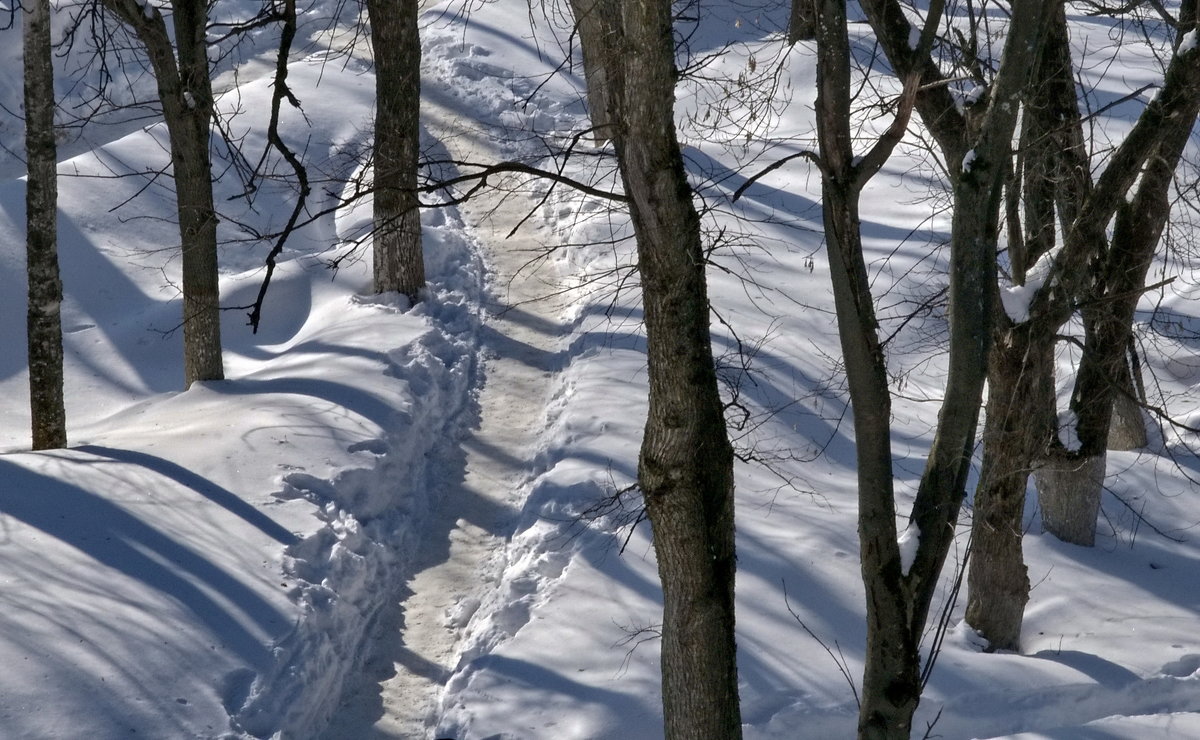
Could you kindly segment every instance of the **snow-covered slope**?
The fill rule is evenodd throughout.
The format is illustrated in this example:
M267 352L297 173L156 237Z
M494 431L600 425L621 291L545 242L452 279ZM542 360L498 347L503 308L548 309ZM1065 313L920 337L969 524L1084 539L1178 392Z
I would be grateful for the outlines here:
M413 311L395 299L366 297L368 261L345 260L336 275L322 265L369 221L367 205L319 219L290 241L255 336L238 309L226 314L227 379L181 392L178 269L168 187L143 175L165 163L163 128L142 121L64 153L60 231L64 270L70 450L28 454L23 328L19 319L0 326L0 583L0 736L8 738L316 736L371 653L376 615L394 602L439 482L461 475L454 446L473 413L483 268L454 208L424 213L431 298ZM777 36L785 11L713 5L689 43L695 56L737 40L707 71L735 79L778 69L776 107L751 109L751 97L724 104L711 86L684 84L678 102L687 158L715 234L725 228L712 277L715 351L741 410L736 444L759 461L738 465L739 655L746 735L761 740L852 737L865 636L855 525L854 458L821 242L818 177L799 159L752 184L735 205L727 197L774 157L812 145L813 54L803 43L784 54ZM627 220L603 200L544 185L539 217L567 247L552 252L566 281L554 385L516 528L470 619L454 620L465 648L436 715L438 738L540 740L662 737L657 668L658 585L649 533L630 494L597 511L599 500L632 484L645 406L645 356ZM1196 459L1169 433L1150 452L1113 454L1100 546L1085 551L1043 536L1031 506L1026 548L1033 588L1023 654L983 654L968 629L951 627L915 725L939 737L1200 737L1200 588ZM537 157L541 134L568 136L586 127L578 68L560 66L568 40L560 15L501 0L479 6L430 7L422 17L427 97L475 119L475 134L501 137L512 156ZM914 149L884 170L865 198L865 235L888 329L942 288L945 221L928 198L931 166ZM290 76L305 113L286 112L286 134L322 180L312 212L330 203L368 140L373 82L368 66L305 49ZM941 314L935 306L891 341L897 489L909 496L921 471L943 374ZM284 183L266 185L249 204L229 176L218 184L224 218L223 302L245 306L257 291L265 246L242 238L282 223L296 194ZM23 187L11 156L0 169L0 312L23 316ZM1195 416L1200 347L1181 334L1146 360L1177 415ZM269 83L258 63L244 66L239 88L222 98L250 152L261 152ZM1095 81L1118 98L1150 77L1130 53L1126 72ZM1184 279L1161 304L1192 326L1195 303ZM584 156L567 166L577 176L611 172L609 159ZM14 31L0 31L2 61L15 70ZM12 150L20 122L0 116L0 139ZM3 104L16 111L12 80L0 83ZM1078 18L1077 27L1103 39L1103 24ZM1115 109L1106 130L1119 135L1124 109ZM752 121L749 138L729 126Z

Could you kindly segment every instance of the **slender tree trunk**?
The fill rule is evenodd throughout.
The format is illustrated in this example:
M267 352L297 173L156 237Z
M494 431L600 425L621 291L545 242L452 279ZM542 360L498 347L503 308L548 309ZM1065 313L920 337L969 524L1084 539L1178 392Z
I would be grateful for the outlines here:
M171 144L172 169L175 182L182 258L185 387L196 381L223 379L220 323L217 221L212 195L210 145L213 105L206 36L208 16L207 0L172 0L174 45L161 15L150 6L131 0L103 0L135 32L147 52L155 77Z
M419 151L420 43L417 21L418 0L367 0L376 73L376 109L374 155L374 288L377 293L397 291L417 303L426 281L422 247L419 204L416 190Z
M24 98L26 121L25 134L28 172L26 194L28 302L27 327L32 436L32 447L36 450L66 447L66 424L63 394L63 345L61 325L61 305L63 294L58 261L56 236L57 196L56 142L54 136L54 77L52 59L49 0L32 0L26 4L23 31Z
M614 61L604 52L611 47L610 40L619 35L619 3L615 0L570 0L582 51L584 74L587 89L588 111L593 129L593 138L597 145L601 145L612 139L611 89L612 85L610 79L613 73L610 68Z
M735 571L732 449L728 440L712 355L705 269L698 218L676 135L673 112L676 74L670 0L624 0L620 7L621 24L605 48L583 50L614 61L607 79L618 162L636 236L646 326L650 396L638 475L652 528L664 600L661 659L665 732L668 740L736 739L741 737L734 627L734 585Z
M789 45L794 45L797 41L808 40L814 40L816 36L816 13L814 0L792 0L787 31L787 40Z

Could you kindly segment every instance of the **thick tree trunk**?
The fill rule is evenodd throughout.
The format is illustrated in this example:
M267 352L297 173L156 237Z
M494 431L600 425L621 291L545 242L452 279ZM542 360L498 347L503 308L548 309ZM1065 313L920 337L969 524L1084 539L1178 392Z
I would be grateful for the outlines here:
M419 150L420 45L417 22L418 0L367 0L376 73L376 108L374 158L374 289L377 293L397 291L416 303L426 282L422 248L419 204L416 190Z
M1030 585L1022 553L1023 519L1026 489L1032 461L1041 455L1053 427L1054 392L1052 371L1053 345L1042 332L1035 336L1031 324L1003 327L990 355L988 378L988 398L983 437L983 462L975 494L966 622L985 637L992 649L1019 650L1023 611L1029 597Z
M582 51L584 75L587 89L588 111L593 129L593 138L597 145L602 145L612 139L611 82L613 60L607 56L605 51L611 48L611 40L619 34L619 3L615 0L571 0L571 6Z
M218 380L224 378L221 346L217 236L217 218L213 202L210 145L213 105L206 36L208 16L206 0L173 0L174 45L160 13L136 0L103 0L136 33L147 52L155 77L171 144L172 169L175 182L182 258L184 357L185 387L198 380Z
M1034 474L1039 494L1039 503L1045 530L1064 542L1089 547L1094 545L1096 524L1106 466L1106 453L1090 457L1052 457L1044 460Z
M661 656L665 726L667 740L741 738L734 628L734 582L735 574L732 449L727 437L712 355L705 270L699 224L675 131L673 112L676 75L670 0L623 0L619 38L600 51L601 58L618 60L609 79L618 162L636 235L648 350L649 410L639 462L639 478L653 532L664 601Z
M28 300L27 328L32 438L34 450L66 447L66 424L63 394L63 345L61 325L61 305L63 294L57 251L57 195L56 144L54 136L54 78L52 60L49 0L31 0L23 20L23 39L24 97L26 120L25 136L28 172L26 194Z

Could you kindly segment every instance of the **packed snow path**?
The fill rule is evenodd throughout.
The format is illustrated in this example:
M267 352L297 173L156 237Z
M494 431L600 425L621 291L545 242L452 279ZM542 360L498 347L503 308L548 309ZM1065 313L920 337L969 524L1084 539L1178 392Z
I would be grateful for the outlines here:
M440 693L459 662L459 634L479 604L481 591L496 584L503 566L503 546L522 504L524 485L533 470L539 432L545 427L546 406L557 361L562 328L552 301L545 298L555 290L554 265L534 258L542 246L535 218L508 235L537 204L533 198L509 187L512 181L484 189L458 207L481 245L490 271L489 307L481 334L485 354L484 379L477 401L479 420L462 444L463 456L460 471L448 472L439 510L433 515L396 624L384 626L371 668L388 677L381 683L368 683L346 701L326 733L327 740L419 738L429 737ZM470 128L456 113L433 98L423 100L423 125L455 161L494 162L505 158L487 133Z

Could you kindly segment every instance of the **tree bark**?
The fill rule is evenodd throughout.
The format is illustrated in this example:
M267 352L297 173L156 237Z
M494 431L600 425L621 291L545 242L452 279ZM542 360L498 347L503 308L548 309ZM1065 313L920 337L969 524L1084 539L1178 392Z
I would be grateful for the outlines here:
M26 191L28 307L27 326L32 445L35 450L60 448L67 446L64 396L63 343L61 324L61 305L63 294L57 251L57 156L54 129L55 102L49 0L33 0L25 5L28 10L23 20L24 101L26 122L25 140L28 173Z
M971 553L968 571L967 623L988 640L989 649L1019 650L1024 607L1028 601L1030 585L1023 560L1022 545L1026 488L1033 461L1043 455L1056 429L1053 352L1057 325L1035 318L1016 324L997 306L996 333L988 364L988 398L983 435L982 466L975 493ZM1014 284L1025 285L1028 271L1055 247L1056 221L1055 206L1060 190L1067 189L1064 162L1079 123L1065 19L1061 4L1051 14L1022 116L1019 163L1008 187L1010 221L1010 270ZM1024 225L1015 214L1023 212Z
M217 237L217 217L214 206L211 179L210 141L213 110L213 100L208 63L206 35L208 16L206 0L172 0L173 45L162 16L150 5L143 6L135 0L103 0L135 32L147 52L155 76L171 147L172 172L175 180L182 261L184 354L184 387L196 381L217 380L224 378L221 347Z
M1054 422L1053 339L1046 341L1045 332L1030 324L1014 325L1000 317L997 341L993 345L988 372L988 397L984 429L982 466L975 494L971 555L968 573L967 623L986 638L991 649L1019 650L1024 607L1028 601L1030 585L1022 553L1025 494L1032 461L1038 458L1048 442Z
M792 0L787 31L787 40L789 45L793 45L799 41L816 39L816 12L813 0Z
M378 293L397 291L414 303L419 300L426 283L422 246L417 184L419 148L420 49L417 0L367 0L376 73L376 118L375 122L373 219L374 223L374 290Z
M664 602L661 657L665 736L670 740L741 738L734 626L734 570L733 453L727 435L712 354L705 268L699 222L676 134L673 112L676 77L670 0L624 0L620 5L620 24L602 49L590 48L586 37L584 52L614 61L607 76L615 149L636 238L648 350L649 406L637 475L652 527Z
M614 0L571 0L571 6L581 46L589 112L595 143L599 146L611 140L613 123L611 108L612 84L610 79L613 74L611 66L616 62L606 55L611 52L610 40L619 35L619 3Z

